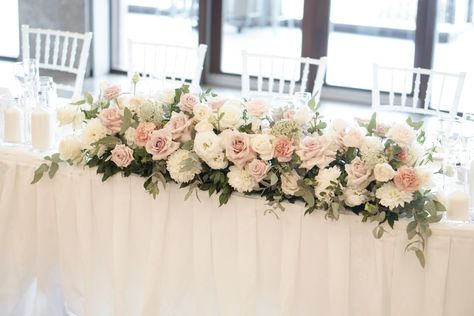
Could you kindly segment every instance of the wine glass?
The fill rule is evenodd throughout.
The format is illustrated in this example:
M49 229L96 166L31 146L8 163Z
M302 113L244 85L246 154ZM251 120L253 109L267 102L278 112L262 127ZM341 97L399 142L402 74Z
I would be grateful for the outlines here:
M277 95L272 98L271 104L272 110L272 116L274 121L279 121L279 120L292 118L295 112L295 108L292 97L288 95Z
M455 151L456 146L460 143L462 134L462 127L461 120L457 117L440 117L438 120L438 136L442 151L442 164L443 176L442 185L444 192L447 188L448 177L453 180L458 177L457 172L457 167L459 163L458 151Z

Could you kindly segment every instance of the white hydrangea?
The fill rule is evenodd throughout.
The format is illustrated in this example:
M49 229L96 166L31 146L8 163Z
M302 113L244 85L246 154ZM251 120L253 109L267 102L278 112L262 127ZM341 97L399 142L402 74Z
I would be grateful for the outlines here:
M179 149L170 155L167 161L167 169L169 172L172 179L178 183L185 183L190 181L194 178L196 174L200 173L202 169L200 164L197 160L193 167L185 171L180 171L183 167L182 162L187 159L193 159L190 151L182 149Z
M236 190L241 193L246 192L250 192L258 186L258 183L252 175L244 168L241 169L235 166L231 166L227 175L229 184Z
M416 137L416 132L412 127L405 123L399 123L401 124L396 124L389 128L388 132L387 133L387 137L392 140L400 146L403 147L407 147L411 145L415 139Z
M341 174L341 170L336 166L320 170L318 174L315 178L316 182L315 190L315 194L318 199L328 202L334 197L334 191L327 187L333 187L335 182L337 186L339 183L338 178Z
M107 129L101 122L98 118L97 118L90 120L85 126L82 131L82 135L81 136L84 149L85 148L89 148L92 143L94 143L107 136Z
M131 146L134 145L135 141L136 129L132 127L130 127L125 131L124 136L127 143L127 145Z
M376 193L376 197L380 200L380 204L387 207L391 210L397 207L406 205L404 204L413 201L413 196L412 192L402 191L397 188L393 182L389 182L384 184L379 188L377 189Z
M368 200L369 191L365 189L357 189L346 187L343 191L343 197L344 201L347 206L352 207L358 206L364 203Z

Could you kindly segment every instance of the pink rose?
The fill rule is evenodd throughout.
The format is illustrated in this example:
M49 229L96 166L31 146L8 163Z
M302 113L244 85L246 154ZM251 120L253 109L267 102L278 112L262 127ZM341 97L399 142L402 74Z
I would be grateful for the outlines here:
M285 136L283 136L276 139L273 144L273 156L280 162L288 162L292 159L292 155L295 149L295 147L294 147L291 139Z
M214 111L218 111L226 101L226 99L223 99L218 97L214 97L214 98L209 99L207 103L208 103L209 107Z
M192 121L183 113L172 112L171 117L169 121L164 127L170 130L172 134L173 140L179 140L185 142L191 139Z
M364 162L357 156L350 164L345 164L345 169L347 173L347 185L352 188L361 189L366 188L373 179L372 171L366 167Z
M180 100L178 104L179 109L186 112L190 113L194 112L193 111L194 106L198 103L198 100L196 96L192 94L188 93L181 95Z
M128 167L130 164L134 159L133 154L133 150L129 147L123 144L120 144L115 146L115 147L111 152L111 160L119 167Z
M103 96L109 101L110 101L117 98L119 95L121 91L120 87L117 85L110 85L103 90Z
M262 160L254 159L249 163L247 167L249 172L256 181L260 181L265 177L268 172L270 168L269 164Z
M178 149L179 145L178 143L173 141L171 131L167 129L161 129L152 132L148 141L145 147L147 152L153 155L153 160L160 160L165 159L172 153Z
M325 168L331 162L335 159L336 155L336 149L332 139L326 136L318 136L309 136L304 138L300 145L300 149L296 151L302 162L301 167L309 170L316 166L321 169Z
M142 122L137 126L135 134L135 145L143 147L147 143L150 137L150 134L154 131L156 127L154 123L148 122Z
M117 108L113 108L109 107L109 108L104 109L99 113L98 117L101 122L108 130L109 134L111 134L119 132L121 128L123 121L122 122L123 116L121 112L122 111Z
M415 169L407 167L401 167L397 172L397 173L394 178L394 182L396 186L399 190L411 192L413 192L419 189L420 185L420 180L417 173Z
M231 132L225 140L224 138L225 144L226 155L228 160L232 161L237 167L241 168L248 162L252 160L256 157L256 153L251 149L250 140L250 135L245 133L235 132Z

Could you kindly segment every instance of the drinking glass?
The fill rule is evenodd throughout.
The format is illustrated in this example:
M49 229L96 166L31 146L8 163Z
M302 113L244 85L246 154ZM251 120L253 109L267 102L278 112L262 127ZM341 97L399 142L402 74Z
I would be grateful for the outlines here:
M307 106L311 98L311 94L308 92L295 92L293 98L294 103L297 108L304 107L302 106Z
M293 102L293 98L291 96L287 95L278 95L273 97L271 102L272 112L272 116L274 121L279 121L279 120L292 118L295 112L295 106Z

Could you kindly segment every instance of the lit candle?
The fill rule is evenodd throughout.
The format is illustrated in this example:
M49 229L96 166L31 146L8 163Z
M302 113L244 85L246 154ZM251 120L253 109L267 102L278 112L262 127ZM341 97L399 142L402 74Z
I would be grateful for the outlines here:
M24 138L24 115L22 110L16 106L8 106L4 111L4 141L11 143L19 143L23 142Z
M446 207L447 207L447 219L453 220L464 221L469 219L469 196L467 193L460 191L456 191L448 195Z
M36 107L31 113L31 144L33 148L38 149L47 149L52 147L53 141L53 122L51 113L46 109L42 107Z

